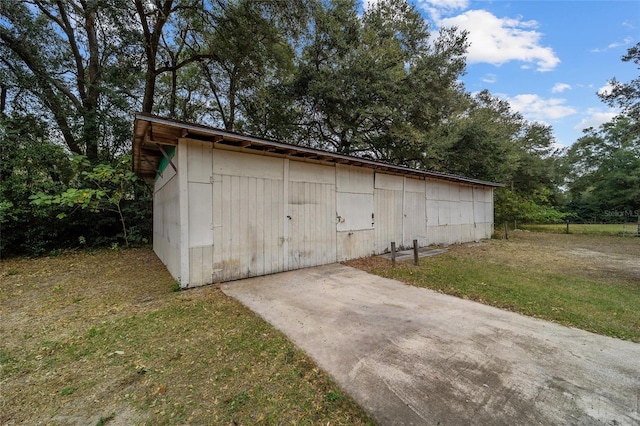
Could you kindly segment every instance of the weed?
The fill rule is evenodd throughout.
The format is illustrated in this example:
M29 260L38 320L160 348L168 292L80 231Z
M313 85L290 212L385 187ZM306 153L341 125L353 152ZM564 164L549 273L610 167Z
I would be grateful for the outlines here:
M78 303L84 300L84 298L82 297L75 297L72 299L72 303Z
M7 271L7 275L11 276L19 274L17 273L19 272L15 269L10 269Z
M176 280L173 284L171 289L173 293L174 292L178 292L181 291L182 288L180 282Z
M50 251L49 254L50 257L58 257L63 254L63 250L61 249L54 249Z
M328 391L330 392L325 393L324 398L326 401L331 402L335 402L340 400L341 398L342 400L342 396L340 393L332 391Z
M105 426L109 421L114 419L115 417L115 412L114 412L109 415L104 417L100 417L100 418L96 424L96 426Z
M243 391L233 397L228 403L229 407L229 412L232 413L238 411L239 407L248 401L250 398L246 391Z
M72 395L77 389L76 387L65 387L67 388L63 388L60 392L61 395L64 396Z

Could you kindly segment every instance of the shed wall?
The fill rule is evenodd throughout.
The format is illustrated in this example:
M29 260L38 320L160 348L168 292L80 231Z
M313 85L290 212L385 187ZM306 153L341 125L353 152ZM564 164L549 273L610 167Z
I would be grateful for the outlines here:
M433 179L427 179L427 231L429 244L451 244L490 238L493 228L493 192L492 188L462 185Z
M167 167L158 177L154 184L153 211L153 248L156 254L166 266L172 276L177 279L181 276L180 265L179 202L178 176L172 167ZM171 161L177 162L177 152Z
M368 168L304 161L219 147L207 142L181 139L176 155L183 155L178 174L168 168L156 181L154 197L154 249L173 275L186 287L262 275L356 258L389 251L392 240L399 247L410 247L415 238L421 246L436 243L454 243L490 237L493 223L493 196L491 188L454 183L435 179L421 179L375 172ZM181 220L181 212L188 220Z

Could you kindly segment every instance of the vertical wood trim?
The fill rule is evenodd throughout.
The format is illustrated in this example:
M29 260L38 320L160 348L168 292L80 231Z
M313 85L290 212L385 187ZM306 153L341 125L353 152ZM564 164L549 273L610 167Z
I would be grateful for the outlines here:
M401 218L402 222L402 241L400 244L404 246L404 225L405 219L407 212L406 194L407 192L407 178L406 176L402 176L402 214Z
M476 202L475 191L475 187L472 186L471 188L472 194L472 210L473 220L474 230L476 227L476 223L477 225L476 218ZM474 238L475 236L475 230L474 232Z
M289 201L289 159L284 159L283 193L284 218L283 219L283 239L284 269L285 271L289 270L289 259L290 255L289 250L289 225L290 221L288 217L290 216Z
M180 284L182 288L188 287L190 281L189 234L189 205L188 182L188 141L182 138L178 140L178 170L179 210L180 242L179 246L180 264Z
M264 189L265 179L256 179L256 229L257 239L255 256L256 254L256 270L255 272L257 276L264 275L265 271L264 264L265 242L264 234L265 232L265 225L264 221L265 217L264 200Z

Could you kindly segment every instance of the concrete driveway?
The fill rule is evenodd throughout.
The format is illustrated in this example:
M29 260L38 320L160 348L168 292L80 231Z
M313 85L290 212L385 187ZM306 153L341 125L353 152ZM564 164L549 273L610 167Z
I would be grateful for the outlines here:
M382 425L498 425L640 425L640 345L602 336L509 312L371 275L339 263L228 283L221 286L224 292L240 301L290 337L295 344L304 350Z

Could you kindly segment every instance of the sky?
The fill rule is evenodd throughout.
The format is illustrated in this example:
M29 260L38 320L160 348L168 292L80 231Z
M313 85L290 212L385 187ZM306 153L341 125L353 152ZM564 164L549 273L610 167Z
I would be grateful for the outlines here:
M416 6L433 29L454 26L468 31L471 45L467 55L467 74L461 78L468 92L476 93L487 88L494 96L509 101L513 109L520 112L526 119L552 125L558 146L569 146L581 137L585 128L596 127L612 118L617 113L600 100L596 92L607 90L608 82L614 77L623 83L638 77L638 67L632 62L622 62L621 58L628 49L640 41L640 0L589 0L573 1L551 0L502 0L498 1L444 0L408 0ZM365 0L365 5L376 0Z

